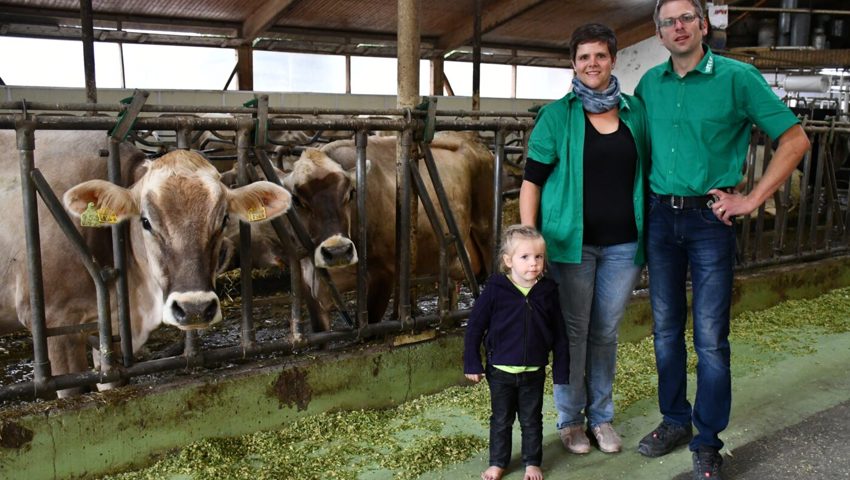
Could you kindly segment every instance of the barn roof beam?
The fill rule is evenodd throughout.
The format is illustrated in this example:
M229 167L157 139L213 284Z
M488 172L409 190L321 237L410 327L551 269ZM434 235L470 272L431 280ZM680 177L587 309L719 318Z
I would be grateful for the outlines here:
M246 44L250 44L254 39L267 30L276 22L289 6L290 7L296 0L268 0L242 23L241 32L241 37Z
M501 0L484 8L482 13L481 30L482 35L508 22L544 2L546 0ZM451 29L452 33L440 37L437 42L437 48L447 51L470 44L473 38L473 23L467 18L460 19L455 28Z
M234 35L242 27L238 23L206 19L174 17L164 17L134 14L132 15L93 11L94 28L116 28L119 22L124 29L155 30L163 30L199 34L219 34ZM13 24L36 25L60 27L71 26L80 26L80 11L76 9L47 9L12 6L4 7L0 15L0 24Z
M646 39L654 36L656 32L655 26L649 15L645 19L641 19L625 25L617 29L617 36L618 44L623 46L635 44Z

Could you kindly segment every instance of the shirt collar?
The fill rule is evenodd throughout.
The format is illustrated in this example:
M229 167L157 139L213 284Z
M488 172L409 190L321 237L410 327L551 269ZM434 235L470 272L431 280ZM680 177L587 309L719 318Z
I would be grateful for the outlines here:
M715 70L715 57L709 46L705 44L702 44L704 56L694 69L687 73L696 72L707 75L713 75ZM666 63L664 71L665 74L676 74L673 65L671 56Z

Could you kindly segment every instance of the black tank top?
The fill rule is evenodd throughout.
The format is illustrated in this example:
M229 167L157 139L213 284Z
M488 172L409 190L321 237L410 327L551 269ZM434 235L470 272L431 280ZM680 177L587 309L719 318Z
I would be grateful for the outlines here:
M629 129L621 121L615 132L608 134L599 134L585 114L585 129L583 171L584 203L583 207L584 229L583 244L604 246L637 241L637 234L633 198L637 159L636 145Z

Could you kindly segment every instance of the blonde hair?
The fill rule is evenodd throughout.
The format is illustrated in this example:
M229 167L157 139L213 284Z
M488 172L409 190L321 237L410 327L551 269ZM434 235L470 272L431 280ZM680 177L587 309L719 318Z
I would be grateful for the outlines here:
M503 232L499 254L499 258L503 260L503 257L512 255L516 247L517 240L539 240L545 244L545 240L539 231L533 227L519 224L515 224L505 228ZM508 271L507 265L502 261L499 268L504 272Z

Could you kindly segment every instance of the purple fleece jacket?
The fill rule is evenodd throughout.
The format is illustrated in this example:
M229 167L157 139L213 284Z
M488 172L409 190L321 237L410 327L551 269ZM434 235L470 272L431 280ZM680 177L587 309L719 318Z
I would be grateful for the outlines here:
M476 301L467 324L464 342L464 374L484 374L480 351L483 340L488 363L495 365L526 366L547 366L550 352L554 352L552 369L554 383L567 384L569 377L569 357L567 336L560 306L557 283L544 276L532 287L527 296L523 295L504 273L497 273L489 278L482 293Z

